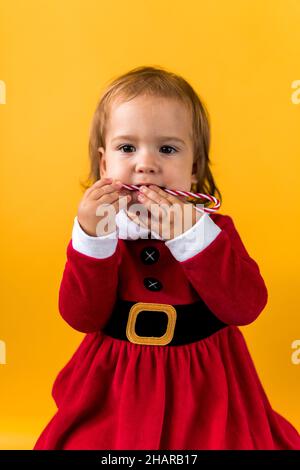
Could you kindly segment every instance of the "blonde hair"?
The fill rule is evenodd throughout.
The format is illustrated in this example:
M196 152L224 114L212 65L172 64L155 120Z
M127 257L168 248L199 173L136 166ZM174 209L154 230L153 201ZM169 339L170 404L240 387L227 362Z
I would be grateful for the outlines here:
M90 128L89 147L90 171L86 180L80 183L84 191L100 179L98 147L105 147L105 134L111 103L118 99L129 100L139 95L148 95L178 99L191 109L193 128L193 162L196 166L197 184L192 185L192 191L208 194L218 197L222 203L222 196L216 185L209 166L210 129L208 112L201 100L190 84L182 77L176 74L160 68L149 66L140 66L114 79L103 92L95 111ZM208 200L200 200L205 204Z

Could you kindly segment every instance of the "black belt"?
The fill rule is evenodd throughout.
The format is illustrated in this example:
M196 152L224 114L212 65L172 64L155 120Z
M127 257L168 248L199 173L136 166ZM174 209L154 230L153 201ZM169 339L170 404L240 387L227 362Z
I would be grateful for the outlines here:
M204 339L228 325L219 320L209 309L205 303L201 300L191 304L182 304L176 305L127 301L118 299L115 305L112 313L107 323L101 330L106 334L115 338L139 344L164 345L179 345L186 344Z

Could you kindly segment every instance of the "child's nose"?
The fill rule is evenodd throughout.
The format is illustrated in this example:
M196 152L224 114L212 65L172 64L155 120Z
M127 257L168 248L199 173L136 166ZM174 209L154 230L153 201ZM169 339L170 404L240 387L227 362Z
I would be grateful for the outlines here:
M139 161L136 166L136 170L137 172L150 173L154 173L158 171L159 167L157 162L155 158L151 157L147 157Z

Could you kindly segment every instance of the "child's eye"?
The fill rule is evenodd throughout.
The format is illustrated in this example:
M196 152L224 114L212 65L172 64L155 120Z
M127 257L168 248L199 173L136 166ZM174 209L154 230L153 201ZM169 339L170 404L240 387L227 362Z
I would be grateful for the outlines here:
M124 149L128 148L135 148L132 145L126 144L119 147L118 146L118 150L124 150L124 152L127 153L131 153L130 149L129 151L127 151ZM161 149L166 149L173 150L176 154L177 150L173 147L169 146L162 146ZM165 153L169 154L173 152L166 151L168 152L163 152L161 153Z
M175 154L177 151L174 147L168 146L164 146L160 148L167 148L173 150L174 150ZM166 153L170 153L172 152L168 152Z
M121 146L117 149L119 150L130 147L133 148L133 146L131 145L126 144ZM132 153L130 151L128 152L125 151L125 153Z

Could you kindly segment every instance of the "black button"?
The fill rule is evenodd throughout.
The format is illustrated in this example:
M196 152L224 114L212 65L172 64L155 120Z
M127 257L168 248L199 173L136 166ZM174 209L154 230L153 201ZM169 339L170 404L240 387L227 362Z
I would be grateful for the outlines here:
M160 255L159 250L152 246L147 246L149 247L145 247L141 252L141 259L143 263L149 265L154 263L158 261Z
M152 291L158 291L162 289L162 285L159 280L155 279L157 278L152 278L148 277L144 279L144 286L148 289Z

